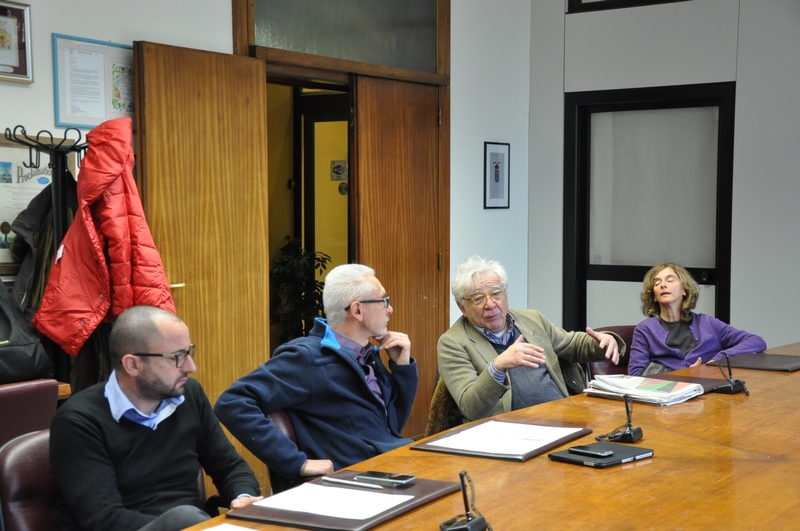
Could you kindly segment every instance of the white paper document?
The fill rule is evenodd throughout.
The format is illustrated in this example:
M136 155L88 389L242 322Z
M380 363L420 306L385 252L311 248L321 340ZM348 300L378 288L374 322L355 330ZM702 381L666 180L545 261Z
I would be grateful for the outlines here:
M387 494L369 491L356 488L341 488L307 483L269 497L254 503L254 505L270 508L318 515L322 516L360 520L365 520L394 507L414 497L410 495Z
M433 446L471 452L513 456L522 455L536 450L554 442L570 434L580 431L583 428L546 426L497 421L488 421L450 436L427 443Z

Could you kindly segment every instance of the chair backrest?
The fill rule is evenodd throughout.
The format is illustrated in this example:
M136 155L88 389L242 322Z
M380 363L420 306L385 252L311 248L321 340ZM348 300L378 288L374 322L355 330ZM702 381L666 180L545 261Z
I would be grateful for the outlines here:
M610 360L600 360L589 362L589 368L591 373L590 377L598 375L621 374L627 374L630 347L632 342L634 329L637 325L616 325L597 328L593 329L597 332L613 332L620 336L627 346L625 355L620 358L618 365L614 365Z
M426 426L425 437L430 436L463 423L463 417L458 406L446 386L443 380L439 378L432 397L428 421Z
M276 494L301 484L310 478L296 477L298 478L287 478L276 472L268 467L268 471L272 493ZM270 419L281 432L293 442L297 443L296 435L290 419L286 412L282 410L278 410L267 415Z
M56 410L58 398L58 382L53 379L39 379L28 381L0 385L0 439L0 446L20 435L38 430L49 429L51 420Z
M49 428L22 435L10 441L0 448L0 528L4 531L59 531L59 513L56 507L56 492L55 481L51 469L49 451Z

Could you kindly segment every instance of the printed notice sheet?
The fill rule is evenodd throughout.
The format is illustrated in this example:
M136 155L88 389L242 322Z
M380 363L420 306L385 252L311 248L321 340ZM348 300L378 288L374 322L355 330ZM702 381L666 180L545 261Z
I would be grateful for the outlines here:
M270 508L340 518L358 520L365 520L394 507L414 497L410 495L404 495L377 493L355 488L340 488L306 483L299 486L269 497L254 503L253 505Z

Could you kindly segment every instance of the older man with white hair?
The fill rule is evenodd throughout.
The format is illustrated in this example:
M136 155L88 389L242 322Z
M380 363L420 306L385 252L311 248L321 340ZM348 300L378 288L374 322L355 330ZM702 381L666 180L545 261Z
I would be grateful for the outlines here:
M568 393L560 362L577 363L606 358L616 364L626 345L616 334L598 333L589 328L584 332L568 332L552 324L544 315L533 309L508 310L508 283L506 271L499 262L473 256L459 266L452 284L452 292L462 315L451 328L440 337L437 347L439 373L458 406L465 420L474 420L566 397Z
M408 418L417 389L418 377L416 362L411 356L410 340L406 334L388 330L387 325L393 312L386 291L371 268L357 264L339 265L327 273L322 300L328 320L317 318L308 337L297 338L276 349L271 359L233 384L217 401L215 411L222 422L243 445L275 472L288 479L326 474L411 442L400 433ZM291 421L297 438L296 444L279 431L268 415L277 410L285 410ZM377 351L385 351L389 358L388 370Z

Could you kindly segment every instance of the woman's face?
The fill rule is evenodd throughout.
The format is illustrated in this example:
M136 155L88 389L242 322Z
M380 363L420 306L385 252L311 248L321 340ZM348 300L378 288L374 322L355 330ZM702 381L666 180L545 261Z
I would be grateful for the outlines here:
M680 310L683 300L686 295L685 291L679 277L671 267L667 267L662 270L654 277L653 286L653 290L655 301L662 307L671 307Z

